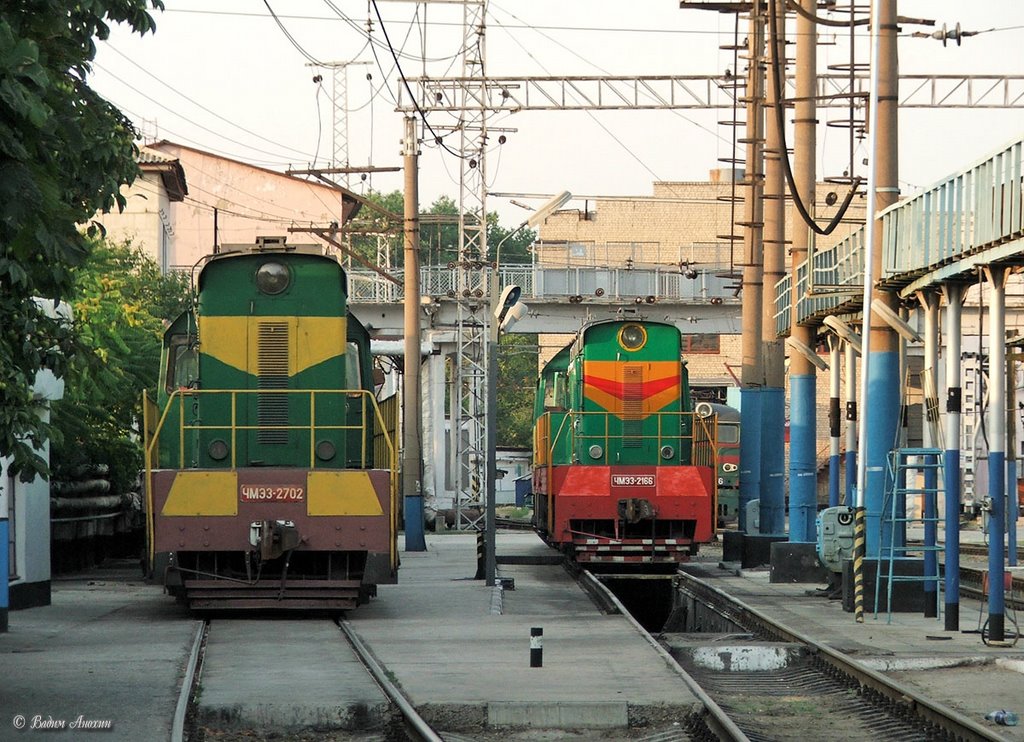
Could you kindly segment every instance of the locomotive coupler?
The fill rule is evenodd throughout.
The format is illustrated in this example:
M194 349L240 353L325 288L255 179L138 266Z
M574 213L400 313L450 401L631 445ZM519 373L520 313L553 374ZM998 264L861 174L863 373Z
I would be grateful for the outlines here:
M657 513L656 509L648 500L641 498L626 498L618 501L618 514L620 519L630 524L634 524L642 520L649 520L655 518Z
M249 541L251 546L259 549L259 554L262 561L272 560L297 547L301 540L300 534L293 521L279 520L254 521L250 524Z

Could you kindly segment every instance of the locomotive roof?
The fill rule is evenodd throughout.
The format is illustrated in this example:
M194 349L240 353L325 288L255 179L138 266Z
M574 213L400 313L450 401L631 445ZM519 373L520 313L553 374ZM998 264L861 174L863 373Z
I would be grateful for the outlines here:
M578 335L586 334L589 330L599 326L615 324L624 324L628 323L646 325L655 325L675 327L674 324L662 321L647 320L630 318L616 318L614 319L601 319L592 321L582 326L578 332Z

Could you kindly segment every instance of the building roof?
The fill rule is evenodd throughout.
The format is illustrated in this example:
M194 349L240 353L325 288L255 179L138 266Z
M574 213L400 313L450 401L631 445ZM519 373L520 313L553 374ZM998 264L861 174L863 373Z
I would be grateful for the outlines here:
M164 139L152 143L143 149L162 155L161 148L175 148L226 161L248 168L261 171L273 176L303 183L309 186L326 188L341 193L343 208L343 220L346 224L355 217L360 210L364 206L397 222L401 223L401 215L396 215L386 211L372 201L341 186L325 182L314 182L276 171L217 154Z
M141 171L145 173L154 173L160 176L170 201L183 201L188 192L187 184L184 170L178 159L166 156L162 153L147 147L143 147L139 149L138 162Z

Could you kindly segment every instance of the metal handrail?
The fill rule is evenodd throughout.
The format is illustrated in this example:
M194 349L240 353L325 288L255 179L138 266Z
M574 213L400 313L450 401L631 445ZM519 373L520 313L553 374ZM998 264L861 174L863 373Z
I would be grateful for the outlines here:
M146 476L146 516L150 563L154 557L155 515L153 511L153 458L172 405L178 402L179 468L185 469L185 430L229 430L231 437L231 470L236 469L237 436L240 431L255 430L309 430L311 439L310 469L315 469L315 433L319 430L355 430L361 432L361 463L365 468L367 449L367 399L371 406L380 436L385 443L389 476L392 528L397 526L397 481L398 460L395 442L390 435L377 401L371 392L361 389L341 390L289 389L262 390L240 389L206 390L201 389L178 389L171 393L157 422L153 426L152 413L156 408L144 390L143 395L143 423L144 461ZM237 425L237 399L239 394L310 394L311 416L310 425ZM317 395L343 395L347 397L360 396L363 407L362 425L316 425L312 409ZM184 422L184 401L186 397L231 394L231 425L207 425ZM394 565L397 555L393 545L391 557Z
M604 416L604 433L599 435L577 433L575 424L569 423L569 447L575 449L576 442L595 439L603 441L606 452L609 442L615 440L656 440L659 449L664 441L671 440L690 441L696 449L694 465L715 467L714 459L717 443L714 428L707 424L711 418L704 418L692 412L660 412L647 414L644 418L657 417L658 429L656 435L619 433L612 436L609 431L610 419L623 417L612 412L584 411L566 411L559 427L554 436L550 436L550 417L553 412L545 412L544 417L548 418L547 428L549 437L546 453L548 466L551 465L554 450L559 441L568 421L589 416ZM666 419L674 419L679 421L678 433L664 432L664 423ZM692 427L689 435L683 434L682 423L687 416L692 420ZM710 450L711 463L707 462L705 449Z

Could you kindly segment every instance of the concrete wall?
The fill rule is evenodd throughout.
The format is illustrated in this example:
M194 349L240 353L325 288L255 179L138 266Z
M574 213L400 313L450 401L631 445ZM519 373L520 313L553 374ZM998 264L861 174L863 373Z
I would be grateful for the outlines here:
M50 484L38 477L27 483L21 481L10 473L11 458L0 458L0 573L0 633L8 629L8 609L50 604ZM32 388L33 398L44 403L36 412L45 423L50 419L49 402L63 398L64 382L47 369L38 372ZM70 321L71 315L68 304L62 304L59 310L55 309L52 301L36 299L50 317L58 314ZM49 462L49 442L36 451Z
M120 191L126 199L125 211L100 215L96 218L106 227L108 239L117 243L128 241L149 256L166 272L169 265L169 258L174 249L175 232L170 220L170 201L158 173L144 171L131 187L123 186Z
M342 193L332 188L168 142L157 142L148 147L179 160L188 179L189 195L184 201L169 205L169 218L174 230L174 240L170 250L169 263L171 267L190 267L203 256L211 253L214 245L214 210L217 210L218 244L254 243L257 236L288 235L288 226L321 225L342 221ZM307 244L316 241L311 235L289 235L290 242Z

